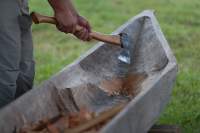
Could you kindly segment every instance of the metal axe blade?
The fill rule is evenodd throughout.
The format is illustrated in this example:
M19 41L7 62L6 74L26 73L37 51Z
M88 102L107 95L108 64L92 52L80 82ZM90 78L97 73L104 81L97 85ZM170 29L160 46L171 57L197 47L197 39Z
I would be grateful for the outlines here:
M123 48L118 57L119 60L125 63L130 64L131 64L130 46L131 44L130 45L131 42L129 37L128 34L124 33L121 33L120 35L120 39L122 48Z

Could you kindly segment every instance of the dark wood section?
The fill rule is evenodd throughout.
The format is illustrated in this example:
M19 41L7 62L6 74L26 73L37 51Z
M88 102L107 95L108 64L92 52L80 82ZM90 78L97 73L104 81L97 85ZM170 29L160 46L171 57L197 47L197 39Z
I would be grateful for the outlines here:
M176 125L154 125L150 130L148 133L181 133L180 127Z

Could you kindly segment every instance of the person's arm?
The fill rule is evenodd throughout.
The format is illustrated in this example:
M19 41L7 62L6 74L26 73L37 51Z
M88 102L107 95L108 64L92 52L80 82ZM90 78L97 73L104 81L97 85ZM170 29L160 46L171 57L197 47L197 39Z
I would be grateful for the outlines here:
M78 13L71 2L71 0L48 0L54 11L56 20L57 20L57 28L61 31L67 33L72 33L80 39L86 41L86 40L90 40L89 35L89 34L91 30L90 26L88 22L88 21L78 14ZM80 25L80 26L84 27L83 30L77 32L75 29L76 25Z

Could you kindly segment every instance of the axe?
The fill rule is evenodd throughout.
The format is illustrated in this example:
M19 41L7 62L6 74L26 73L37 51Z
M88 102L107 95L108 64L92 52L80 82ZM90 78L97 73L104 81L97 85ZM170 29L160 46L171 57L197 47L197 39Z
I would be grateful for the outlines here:
M118 58L121 63L129 65L131 64L131 59L130 55L132 50L131 49L131 42L129 37L126 33L122 33L118 35L108 35L97 32L92 31L89 35L93 39L104 42L109 44L113 44L114 45L119 46L123 49L119 55ZM45 16L35 12L32 12L31 15L32 19L35 24L44 23L56 24L56 19L53 17L51 17ZM82 27L77 25L76 28L77 32L78 31L82 29Z

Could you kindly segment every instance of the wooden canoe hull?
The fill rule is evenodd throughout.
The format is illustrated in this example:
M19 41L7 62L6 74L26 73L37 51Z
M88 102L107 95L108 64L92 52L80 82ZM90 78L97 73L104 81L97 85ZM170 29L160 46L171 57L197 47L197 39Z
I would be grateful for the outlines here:
M127 97L121 96L108 96L102 89L102 80L111 79L116 76L118 76L116 70L118 69L117 62L117 56L121 50L120 48L110 45L106 45L103 43L99 43L91 49L85 54L46 81L36 89L30 91L0 111L0 132L9 133L13 132L15 128L19 128L28 123L35 122L42 119L54 117L60 113L60 111L71 112L76 112L79 108L84 106L93 111L100 112L115 105L116 104L122 101L128 101ZM139 88L139 92L136 96L132 98L128 105L121 112L102 128L101 132L106 133L120 133L124 132L129 133L145 133L155 123L165 106L169 101L174 82L176 78L177 68L176 60L164 36L152 11L144 11L130 20L112 34L117 34L123 32L128 33L133 39L140 31L140 36L138 37L136 45L134 46L133 63L130 68L130 73L146 73L148 76L141 84Z

